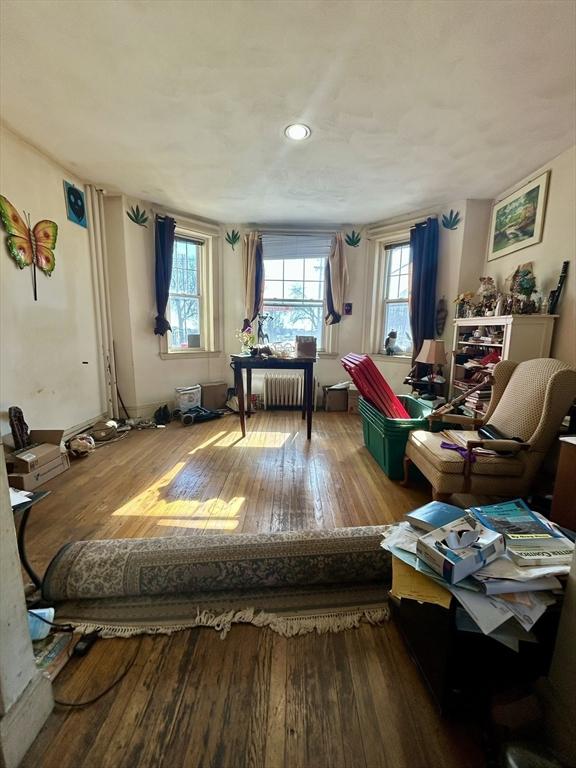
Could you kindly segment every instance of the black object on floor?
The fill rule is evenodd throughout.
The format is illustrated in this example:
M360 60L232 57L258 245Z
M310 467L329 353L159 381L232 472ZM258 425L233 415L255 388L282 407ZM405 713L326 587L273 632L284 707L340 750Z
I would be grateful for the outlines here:
M73 650L73 656L84 656L88 653L99 637L98 632L92 632L82 636L75 646Z
M221 417L222 413L204 408L200 406L196 406L189 409L181 414L180 419L183 425L186 426L196 423L207 421Z

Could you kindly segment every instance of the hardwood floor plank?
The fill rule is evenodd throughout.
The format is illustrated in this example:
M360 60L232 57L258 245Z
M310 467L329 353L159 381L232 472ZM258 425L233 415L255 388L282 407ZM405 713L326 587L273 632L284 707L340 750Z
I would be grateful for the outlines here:
M379 628L366 625L337 635L308 635L289 639L251 626L234 626L224 641L210 628L144 638L137 660L126 678L104 698L87 709L54 712L25 758L21 768L292 768L481 768L473 734L441 721L393 623ZM133 432L126 439L102 448L47 485L53 493L34 508L26 536L30 561L41 574L61 545L79 539L262 532L390 523L431 498L427 484L404 488L389 480L363 446L360 418L342 413L316 413L312 441L306 440L299 412L257 412L247 423L247 438L241 441L236 415L186 428L177 423L164 430ZM58 697L72 699L87 698L109 684L130 659L140 640L100 640L86 659L70 661L53 686Z

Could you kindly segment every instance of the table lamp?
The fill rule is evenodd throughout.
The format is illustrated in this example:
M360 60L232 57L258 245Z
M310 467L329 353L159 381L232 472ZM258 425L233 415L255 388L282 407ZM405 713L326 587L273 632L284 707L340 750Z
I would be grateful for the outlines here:
M418 355L414 362L426 364L431 366L431 372L428 378L429 390L427 394L422 395L422 399L429 400L435 400L436 398L434 383L435 379L434 365L446 365L447 359L443 340L435 340L427 339L423 341L422 346Z

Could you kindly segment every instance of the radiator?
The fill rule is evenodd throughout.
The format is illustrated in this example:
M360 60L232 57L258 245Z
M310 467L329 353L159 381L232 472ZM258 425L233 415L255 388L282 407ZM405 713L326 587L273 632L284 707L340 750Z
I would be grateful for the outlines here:
M270 373L266 373L263 382L263 393L264 409L268 410L276 407L293 408L301 408L303 404L304 388L304 375L291 375ZM316 377L313 380L313 401L315 409L317 399L316 395L317 385Z

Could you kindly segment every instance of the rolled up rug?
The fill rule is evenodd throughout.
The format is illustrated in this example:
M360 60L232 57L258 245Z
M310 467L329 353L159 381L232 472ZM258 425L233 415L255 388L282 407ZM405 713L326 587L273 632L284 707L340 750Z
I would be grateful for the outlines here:
M306 631L333 631L356 625L363 619L376 622L388 618L387 593L390 583L390 556L379 546L386 526L375 526L315 531L298 531L266 534L196 535L146 539L81 541L62 547L50 564L44 578L43 593L45 600L56 603L58 619L70 621L86 632L97 628L108 635L171 631L190 626L213 626L226 632L234 621L246 621L290 635Z

